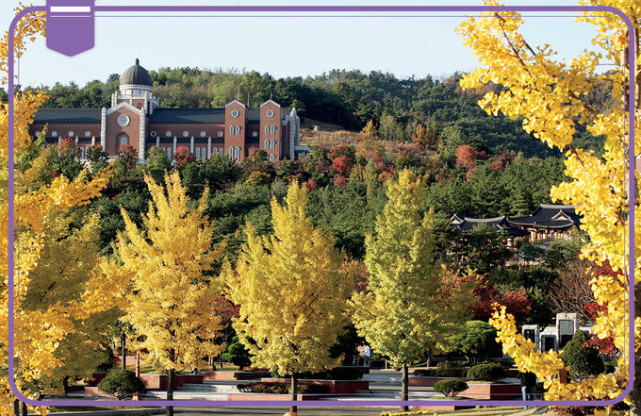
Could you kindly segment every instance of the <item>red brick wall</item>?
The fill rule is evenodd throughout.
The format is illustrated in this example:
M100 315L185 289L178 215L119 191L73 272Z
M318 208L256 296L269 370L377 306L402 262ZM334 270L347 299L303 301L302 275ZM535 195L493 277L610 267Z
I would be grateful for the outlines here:
M265 150L270 155L274 155L274 161L280 160L282 155L281 142L282 144L281 135L281 109L279 105L271 101L269 101L260 107L260 128L259 132L260 136L260 148ZM265 148L265 141L271 142L274 139L275 143L274 149L269 148ZM271 117L266 116L268 111L273 111L274 115ZM275 126L275 134L271 134L271 128ZM267 127L269 128L269 132L267 135L265 129Z
M233 146L234 148L239 147L240 149L240 154L237 161L243 161L246 154L246 148L245 144L247 121L247 107L237 101L234 101L226 106L225 113L225 141L224 148L225 154L229 154L229 148ZM234 110L239 112L238 117L233 117L232 114ZM230 127L234 126L234 135L230 134ZM240 134L236 134L236 127L240 125Z
M186 131L189 133L187 137L200 138L201 131L205 131L205 137L218 138L218 131L224 131L224 125L218 124L149 124L147 129L148 133L155 131L158 137L167 138L166 133L168 130L172 133L169 137L173 138L175 136L179 138L183 138L183 132ZM155 138L150 141L154 142Z
M91 139L92 136L96 137L96 143L100 144L100 123L92 124L48 124L47 136L51 137L51 132L56 131L58 134L57 138L68 137L68 132L73 130L74 136L78 136L81 139ZM34 124L30 127L29 131L32 136L38 131L43 131L46 125L40 124ZM86 130L90 132L90 136L86 138L85 134Z
M133 100L126 98L120 98L117 103L125 102L132 105L134 107L140 109L144 108L145 103L145 99L133 99Z
M124 133L129 137L129 145L133 146L138 152L139 148L140 124L140 115L133 112L125 107L107 116L107 125L106 152L111 156L118 155L120 139ZM131 119L128 125L124 127L118 126L117 119L122 114L126 114Z

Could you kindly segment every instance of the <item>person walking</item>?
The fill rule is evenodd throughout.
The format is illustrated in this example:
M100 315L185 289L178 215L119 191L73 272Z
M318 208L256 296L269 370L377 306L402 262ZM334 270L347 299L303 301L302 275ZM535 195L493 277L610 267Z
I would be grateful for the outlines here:
M362 350L363 352L363 365L366 367L370 367L372 363L371 347L367 344L365 344Z
M521 386L522 396L523 401L527 401L534 400L534 387L536 386L537 380L536 375L530 372L520 373L519 378L521 382ZM524 409L528 409L528 406L524 405Z

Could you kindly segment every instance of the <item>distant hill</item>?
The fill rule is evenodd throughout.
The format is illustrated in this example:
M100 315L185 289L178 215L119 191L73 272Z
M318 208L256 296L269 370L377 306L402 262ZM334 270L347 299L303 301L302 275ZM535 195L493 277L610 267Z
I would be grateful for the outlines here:
M430 77L400 79L392 74L375 71L366 74L356 70L334 70L317 76L280 78L276 79L267 73L214 70L203 70L196 68L162 68L157 71L150 71L154 84L154 92L164 108L202 108L221 107L237 97L251 107L271 98L285 107L296 107L302 119L304 129L323 132L340 131L360 132L370 120L378 137L391 142L408 142L419 125L428 126L435 135L434 145L447 152L463 144L471 145L476 150L496 154L506 150L521 151L525 157L539 157L560 156L560 152L551 149L524 131L519 120L512 120L503 116L490 116L480 109L477 102L487 91L498 91L498 87L488 86L476 91L462 91L458 84L461 74L457 73L441 80ZM108 106L111 93L118 88L118 74L113 74L106 82L92 81L83 87L73 84L42 87L51 97L43 106L57 108L97 108ZM602 146L602 142L584 131L579 131L581 140L595 150ZM607 93L599 91L592 99L607 105Z

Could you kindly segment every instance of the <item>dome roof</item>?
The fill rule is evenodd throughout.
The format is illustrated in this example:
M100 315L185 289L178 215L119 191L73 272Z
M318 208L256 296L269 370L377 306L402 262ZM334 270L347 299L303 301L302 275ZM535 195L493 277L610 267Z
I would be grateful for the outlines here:
M139 59L136 59L135 64L124 71L120 79L120 85L138 85L153 86L153 82L151 77L149 73L146 69L139 65Z

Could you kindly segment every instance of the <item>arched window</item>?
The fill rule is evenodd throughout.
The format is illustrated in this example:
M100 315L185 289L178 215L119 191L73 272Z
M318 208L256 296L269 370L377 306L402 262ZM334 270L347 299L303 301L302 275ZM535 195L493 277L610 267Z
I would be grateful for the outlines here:
M239 161L240 157L240 147L237 146L235 149L236 149L235 154L235 160L238 161Z
M240 135L241 133L241 128L240 126L236 126L236 135Z
M224 149L225 148L221 147L219 149L219 154L222 155L224 154Z
M120 146L128 145L129 143L129 139L127 135L122 135L120 138L120 143L119 141Z
M172 158L172 150L171 148L167 148L167 155L170 161Z
M83 147L80 148L81 155L81 159L85 159L85 148Z
M270 142L270 149L274 149L275 147L275 142L276 141L272 140Z
M195 150L195 154L196 160L200 160L200 148L196 148Z
M234 127L232 126L230 126L230 129L229 134L232 135L234 134Z
M274 162L275 160L275 156L274 154L270 154L269 158L270 162Z
M214 155L217 155L218 153L218 148L214 147L213 149Z
M265 135L269 135L269 126L265 126Z
M275 126L271 126L271 135L275 135L276 133L276 128Z
M269 148L269 142L270 141L266 140L264 142L264 148L267 149Z
M230 159L234 160L234 148L232 147L229 148L229 153Z

